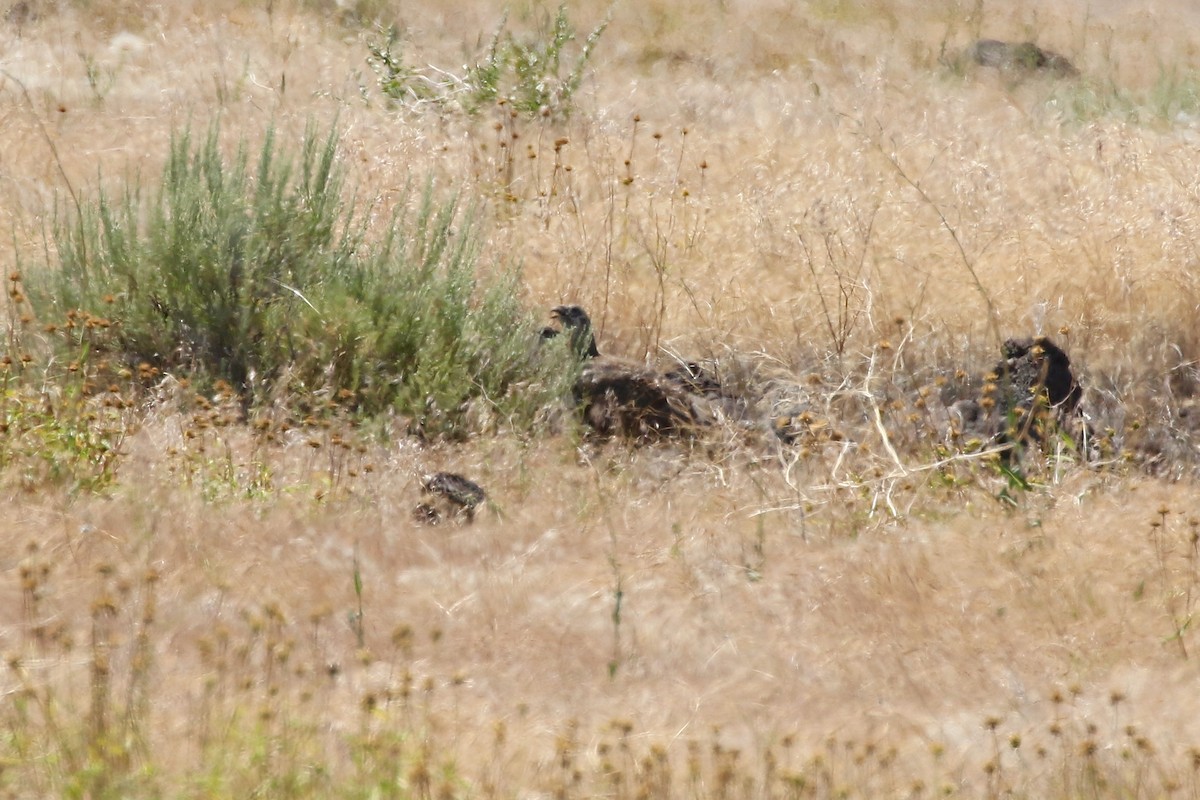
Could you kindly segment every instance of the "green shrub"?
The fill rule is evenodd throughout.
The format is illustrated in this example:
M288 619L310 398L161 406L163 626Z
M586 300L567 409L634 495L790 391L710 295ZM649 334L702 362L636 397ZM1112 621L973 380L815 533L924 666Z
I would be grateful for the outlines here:
M502 19L492 36L486 49L459 75L449 70L432 68L416 69L405 64L396 30L389 30L384 41L368 43L369 62L378 76L380 88L388 98L408 105L428 103L440 109L453 108L471 115L495 102L502 101L525 116L541 115L565 118L574 110L574 96L581 85L587 63L608 23L607 17L583 41L572 56L567 47L576 40L576 31L567 14L566 5L560 5L547 30L537 35L520 39L505 31L507 19Z
M1182 121L1185 125L1200 113L1200 73L1193 70L1164 66L1160 70L1153 84L1149 87L1137 89L1123 87L1111 79L1083 79L1056 85L1045 101L1047 108L1058 112L1064 120L1084 122L1107 118L1116 119L1139 125L1173 125Z
M275 138L268 133L253 171L243 142L231 159L223 156L216 127L199 143L187 133L174 137L158 189L147 194L133 184L117 199L104 194L56 222L57 260L40 290L29 290L38 317L48 320L101 308L110 324L81 347L80 338L94 335L78 326L61 327L72 353L86 352L129 368L142 364L208 381L225 380L238 389L248 407L270 401L312 405L313 399L334 398L368 416L390 409L409 417L422 433L454 436L485 423L528 428L545 405L562 394L570 371L557 349L539 347L534 322L517 301L517 277L512 271L485 280L477 273L481 239L474 214L455 199L439 200L431 187L402 207L383 242L369 242L364 222L345 199L345 179L336 157L336 136L308 132L297 160L279 154Z

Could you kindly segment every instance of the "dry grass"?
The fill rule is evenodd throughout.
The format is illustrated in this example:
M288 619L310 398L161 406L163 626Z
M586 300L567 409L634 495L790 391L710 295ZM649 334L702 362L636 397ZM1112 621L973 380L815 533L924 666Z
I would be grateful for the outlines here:
M583 447L568 433L531 440L500 436L453 446L416 443L389 420L254 431L168 380L149 391L121 385L103 418L121 444L114 479L96 494L56 479L56 459L9 447L0 533L0 648L9 656L2 686L0 786L10 796L502 796L1200 796L1192 616L1200 596L1194 433L1179 412L1196 392L1199 212L1196 170L1196 11L1180 0L1132 10L1122 3L920 4L903 0L715 3L662 1L618 6L569 121L526 120L492 108L477 119L388 107L365 61L370 28L317 4L30 3L31 18L0 30L0 220L16 245L3 250L4 271L36 269L46 220L96 188L160 169L171 131L220 115L224 134L255 139L271 125L298 141L308 121L336 123L358 197L374 201L375 229L426 176L487 201L488 268L521 262L530 307L577 301L592 310L605 351L660 360L673 353L713 360L724 376L776 382L764 400L812 399L819 423L796 450L740 430L696 446ZM1006 484L992 462L973 456L935 467L946 421L922 401L956 392L955 370L986 371L1005 335L1052 334L1080 367L1098 430L1111 426L1116 450L1105 469L1085 469L1066 456L1029 469L1034 488L998 503ZM459 65L500 19L499 3L357 4L399 22L416 63ZM1076 84L953 72L938 59L976 36L1035 37L1085 73ZM420 474L436 468L467 473L488 488L494 505L474 526L423 528L410 521ZM1155 477L1119 459L1122 447L1166 452ZM527 31L552 8L527 2L511 8L510 26ZM590 30L605 9L577 8L578 29Z

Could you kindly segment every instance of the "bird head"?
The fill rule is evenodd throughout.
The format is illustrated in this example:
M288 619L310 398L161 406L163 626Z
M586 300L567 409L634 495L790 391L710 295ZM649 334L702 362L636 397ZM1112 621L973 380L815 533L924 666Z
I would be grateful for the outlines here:
M581 356L594 357L599 355L592 330L592 324L590 318L581 306L573 305L561 305L554 307L551 311L551 316L561 324L565 332L569 333L573 349Z
M559 305L551 309L551 317L561 323L564 327L573 329L580 328L590 329L591 325L590 318L584 309L577 305Z

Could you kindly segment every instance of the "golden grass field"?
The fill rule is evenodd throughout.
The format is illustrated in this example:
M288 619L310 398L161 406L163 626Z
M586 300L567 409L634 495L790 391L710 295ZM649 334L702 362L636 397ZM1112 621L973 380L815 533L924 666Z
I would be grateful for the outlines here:
M915 2L911 0L618 0L567 121L514 118L502 106L473 117L387 103L366 60L371 16L398 26L411 61L457 69L495 29L506 7L494 0L365 2L25 2L0 28L0 222L6 275L44 263L45 225L73 201L161 169L172 133L219 119L224 137L259 142L269 127L298 143L308 123L336 127L354 191L380 231L396 205L427 180L482 204L486 270L520 265L529 308L576 301L591 310L603 350L663 364L674 355L702 359L747 382L807 385L839 432L793 449L768 441L594 447L568 432L440 444L333 427L262 441L243 424L197 424L204 414L170 376L125 411L114 484L95 494L49 479L45 467L7 458L1 478L0 579L0 784L6 797L991 797L1200 797L1200 646L1190 625L1200 603L1196 427L1181 414L1198 390L1200 283L1200 9L1187 2ZM982 458L935 465L928 415L908 405L920 387L989 369L1005 336L1049 334L1070 353L1098 430L1111 428L1115 449L1101 466L1058 457L1031 472L1032 488L1003 503L1004 478ZM950 68L946 57L980 36L1036 42L1071 59L1083 75L1070 81ZM438 468L474 476L494 502L473 526L421 527L411 520L420 474ZM536 32L556 7L526 0L507 6L513 32ZM575 2L568 7L580 33L597 26L608 8ZM1164 461L1147 465L1145 430L1172 440Z

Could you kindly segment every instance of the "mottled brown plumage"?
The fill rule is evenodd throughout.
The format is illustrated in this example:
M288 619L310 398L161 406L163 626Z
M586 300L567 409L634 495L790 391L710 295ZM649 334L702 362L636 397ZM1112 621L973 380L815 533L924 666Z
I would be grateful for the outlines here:
M697 397L689 386L700 378L697 373L673 377L628 360L602 356L597 348L589 316L580 306L565 305L552 308L552 317L560 323L574 350L585 362L574 388L574 397L584 422L600 437L618 436L641 440L688 433L700 423L701 417L696 408Z
M425 524L439 524L447 517L462 522L472 522L477 508L486 501L487 495L483 488L473 481L459 474L446 472L436 472L421 478L421 493L426 499L415 507L413 514L415 520Z
M998 442L1041 442L1049 425L1068 430L1080 427L1075 424L1082 390L1071 369L1070 360L1066 353L1046 337L1007 339L1002 346L1003 358L993 369L979 405L987 414L971 420L991 429L991 434Z
M1079 74L1078 69L1065 57L1057 53L1043 49L1032 42L1013 43L990 39L980 39L968 46L963 53L964 60L983 66L1013 72L1042 73L1060 77L1073 77Z
M1007 411L1017 408L1031 408L1039 399L1055 411L1065 414L1074 412L1083 393L1071 370L1069 356L1046 337L1028 338L1009 338L1002 346L1003 360L994 368L1000 392L1001 407Z

